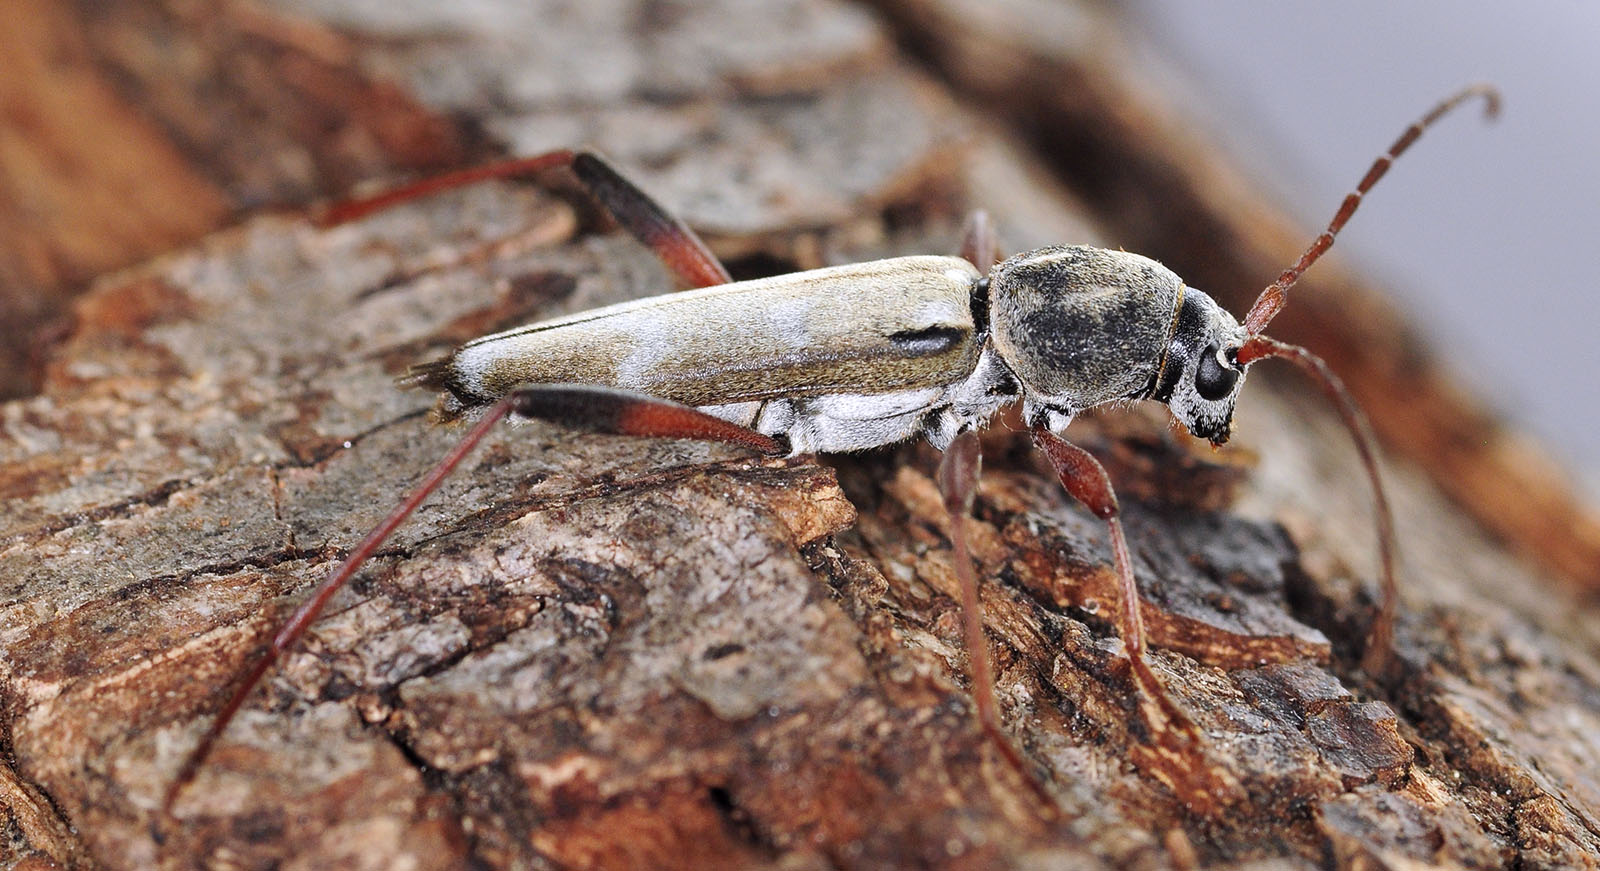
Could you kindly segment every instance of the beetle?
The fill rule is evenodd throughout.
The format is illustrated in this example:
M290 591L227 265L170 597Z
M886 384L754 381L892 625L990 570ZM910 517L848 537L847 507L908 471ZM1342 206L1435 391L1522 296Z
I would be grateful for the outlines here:
M696 234L592 152L559 151L461 172L336 205L322 216L325 224L350 221L400 202L487 179L532 176L557 167L571 171L621 226L653 250L680 280L694 289L623 303L485 336L411 369L403 384L438 391L437 420L475 420L460 441L279 627L266 653L247 671L173 779L162 802L165 816L257 683L379 546L503 418L539 419L614 434L714 440L740 444L770 455L859 451L922 436L944 453L937 478L948 511L976 718L1015 768L1028 771L999 721L966 528L981 463L977 433L1003 406L1020 401L1022 416L1066 491L1107 523L1118 580L1118 626L1152 741L1181 754L1198 746L1199 733L1148 666L1137 591L1114 489L1100 462L1061 434L1079 412L1107 403L1146 400L1163 403L1190 433L1219 447L1231 437L1236 400L1254 361L1284 358L1310 374L1333 401L1358 448L1373 493L1381 564L1381 602L1370 629L1362 667L1375 676L1389 667L1396 603L1393 525L1366 419L1336 375L1310 351L1274 340L1263 333L1300 276L1327 251L1364 196L1428 127L1462 103L1480 97L1490 118L1498 112L1498 92L1475 84L1445 99L1414 123L1374 163L1302 256L1262 292L1242 321L1154 260L1134 253L1073 245L1052 246L1003 258L983 212L969 219L959 256L912 256L735 282Z

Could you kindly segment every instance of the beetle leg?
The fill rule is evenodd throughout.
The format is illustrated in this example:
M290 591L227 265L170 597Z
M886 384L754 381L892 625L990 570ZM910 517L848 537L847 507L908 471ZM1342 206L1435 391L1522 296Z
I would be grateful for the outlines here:
M673 273L689 287L709 287L732 281L726 270L696 233L593 152L561 150L530 157L509 159L417 181L369 197L346 200L333 204L318 217L324 227L352 221L392 206L485 181L533 177L552 169L567 167L620 226L652 250Z
M977 579L968 544L967 527L981 471L981 443L976 432L969 430L958 435L946 449L937 474L937 479L949 520L954 568L960 585L962 622L972 693L980 725L1010 766L1024 779L1040 801L1040 810L1051 814L1057 807L1055 799L1039 780L1002 727L995 698L995 683L983 629L983 619Z
M981 209L974 209L968 216L964 224L960 251L960 255L971 263L982 273L987 274L1002 257L998 239L991 220L987 212Z
M1120 628L1128 654L1138 672L1149 672L1143 661L1145 647L1144 628L1138 592L1120 519L1120 506L1108 476L1103 467L1091 454L1040 426L1034 426L1033 432L1034 443L1046 454L1067 492L1109 525L1114 559L1119 581Z
M163 796L163 817L169 818L177 798L197 774L214 744L275 662L297 643L322 612L329 601L409 516L444 481L503 418L513 415L568 423L591 430L626 435L718 441L747 446L770 455L785 453L783 447L771 437L680 404L623 390L589 385L523 385L496 402L444 458L433 467L411 493L384 518L328 577L317 586L275 634L268 649L243 678L182 765Z
M576 153L572 162L573 172L602 206L634 237L653 250L666 266L690 287L706 287L729 283L731 278L725 268L693 230L631 182L595 153L585 151Z
M329 601L394 531L454 470L512 408L511 396L497 402L469 431L453 449L429 471L420 484L373 529L332 573L315 588L276 633L268 649L240 682L194 748L189 752L163 796L161 819L169 819L176 800L198 773L216 741L220 737L243 704L280 656L293 647L320 615ZM161 833L158 825L152 832L160 840Z
M1140 708L1152 733L1150 753L1144 754L1153 772L1183 797L1188 804L1204 811L1236 794L1239 786L1225 771L1205 762L1199 729L1172 699L1166 687L1148 666L1140 601L1120 517L1120 508L1109 478L1102 465L1090 453L1070 443L1038 424L1032 430L1035 443L1047 456L1067 492L1108 523L1119 586L1120 627L1133 676L1140 689Z
M508 159L428 177L385 190L373 195L336 201L322 209L316 217L318 225L326 227L354 221L394 206L486 181L534 177L548 170L570 165L575 154L571 150L558 150L536 156Z
M981 470L981 447L977 434L969 429L957 436L945 450L937 475L937 479L949 520L954 566L960 587L964 641L967 649L972 690L978 718L987 731L1002 735L994 693L994 680L982 626L982 617L976 575L970 558L966 530L966 520L970 515Z
M682 404L631 391L597 385L558 383L519 386L509 393L510 413L524 417L545 420L597 432L621 435L718 441L746 446L768 455L782 455L786 448L772 437Z

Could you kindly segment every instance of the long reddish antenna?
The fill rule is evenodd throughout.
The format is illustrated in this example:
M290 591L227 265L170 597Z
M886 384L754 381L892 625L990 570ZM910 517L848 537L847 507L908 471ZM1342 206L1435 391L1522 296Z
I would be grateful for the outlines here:
M1492 119L1498 115L1501 95L1492 85L1476 84L1465 88L1438 104L1420 119L1408 127L1383 155L1377 158L1353 191L1347 195L1325 229L1304 252L1296 263L1283 271L1277 279L1261 293L1245 317L1244 324L1251 335L1258 335L1285 304L1287 292L1308 268L1313 264L1333 245L1335 238L1357 209L1363 198L1392 165L1426 130L1443 116L1470 99L1481 97L1485 103L1485 118Z
M1342 382L1324 361L1304 348L1280 342L1269 337L1257 335L1250 338L1237 354L1237 362L1241 367L1267 357L1285 359L1297 365L1318 384L1333 402L1356 445L1372 489L1381 565L1381 599L1378 612L1371 626L1361 668L1370 676L1380 677L1386 672L1393 654L1394 623L1398 607L1398 586L1395 569L1395 534L1391 509L1376 463L1376 442L1368 420Z

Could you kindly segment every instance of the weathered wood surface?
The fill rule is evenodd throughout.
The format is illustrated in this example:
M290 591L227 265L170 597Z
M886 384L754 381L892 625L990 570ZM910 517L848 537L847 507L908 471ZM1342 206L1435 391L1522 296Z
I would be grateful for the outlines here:
M358 70L354 45L322 24L249 4L79 0L9 0L0 23L0 114L0 327L0 398L37 390L43 345L59 335L66 301L100 273L142 262L216 229L238 213L273 205L298 204L382 172L446 167L474 154L453 123L421 106L407 91Z
M1122 485L1160 671L1207 731L1209 761L1241 784L1229 805L1200 814L1148 773L1108 603L1110 573L1100 525L1070 504L1004 425L989 438L976 544L1006 720L1060 808L1043 809L972 724L932 453L914 446L858 458L761 460L727 447L577 435L543 423L506 428L394 539L230 729L158 845L149 829L160 793L234 677L279 620L456 437L422 422L430 397L396 390L390 379L413 360L500 325L662 291L667 278L634 244L599 232L563 201L527 187L467 190L324 231L297 214L261 218L96 286L53 359L42 395L0 408L0 706L5 864L14 867L1247 867L1593 867L1600 852L1600 639L1591 610L1495 546L1412 466L1393 466L1409 592L1399 640L1409 678L1388 687L1361 681L1349 664L1373 588L1366 497L1343 433L1292 379L1252 378L1237 451L1198 454L1150 415L1105 415L1080 426ZM855 8L803 1L672 7L643 4L497 22L369 20L300 0L296 9L349 29L360 59L440 110L471 116L521 151L593 141L711 233L715 246L747 273L950 246L963 202L994 207L1012 244L1116 240L897 58L884 29Z

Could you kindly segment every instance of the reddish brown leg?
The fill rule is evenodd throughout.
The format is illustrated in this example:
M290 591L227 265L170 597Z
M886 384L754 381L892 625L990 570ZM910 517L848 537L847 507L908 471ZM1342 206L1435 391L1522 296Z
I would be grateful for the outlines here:
M352 221L392 206L485 181L530 178L549 170L567 168L582 182L591 195L625 230L653 250L668 268L689 287L708 287L730 282L729 274L697 234L593 152L562 150L536 156L508 160L422 180L369 197L336 203L324 212L319 221L325 226Z
M782 455L786 449L773 438L748 428L713 416L692 407L630 391L601 386L577 384L537 384L518 387L510 395L511 413L524 417L544 420L597 432L621 435L725 442L745 446L767 455Z
M977 578L970 557L966 531L966 521L970 515L981 470L981 446L976 432L968 431L957 436L946 450L938 471L937 480L949 518L954 565L960 586L964 642L967 649L972 690L979 720L987 731L1003 738L994 693L994 680L983 630Z
M318 224L332 226L360 219L391 207L486 181L531 178L553 168L570 166L575 155L572 150L559 150L531 157L508 159L426 178L386 190L374 195L337 201L324 209L318 217Z
M311 594L279 628L265 654L247 672L193 750L188 754L162 800L162 819L170 818L173 805L186 786L192 782L221 734L276 661L297 643L330 601L401 524L450 475L501 419L513 414L566 423L589 430L623 435L720 441L747 446L767 454L783 454L783 448L770 437L679 404L639 394L604 387L564 384L523 386L495 403L458 443L390 514L385 517Z
M1092 455L1036 424L1031 431L1036 445L1046 454L1068 493L1108 523L1116 572L1118 576L1119 622L1132 674L1140 691L1140 708L1151 734L1148 748L1136 748L1136 755L1150 771L1169 785L1182 799L1201 813L1211 813L1220 800L1225 802L1237 794L1238 784L1223 770L1212 765L1204 757L1199 729L1172 699L1166 687L1148 665L1140 600L1120 519L1120 507L1106 471Z
M953 563L961 591L961 611L964 642L967 652L972 693L980 725L1008 763L1027 783L1041 802L1040 808L1048 813L1056 808L1055 800L1033 772L1002 727L995 696L995 683L983 629L983 614L975 568L970 555L967 527L981 471L981 445L976 432L968 431L957 436L945 451L937 476L938 483L949 520Z
M1120 507L1108 476L1103 467L1091 454L1059 437L1042 426L1034 426L1033 431L1034 442L1047 456L1068 493L1108 523L1116 572L1118 576L1119 624L1125 647L1137 679L1155 698L1165 719L1187 725L1187 719L1168 699L1164 688L1145 662L1145 636L1139 595L1120 519Z
M960 251L961 256L969 261L981 272L987 274L1002 257L1000 250L998 238L988 213L980 208L969 213L964 226Z

